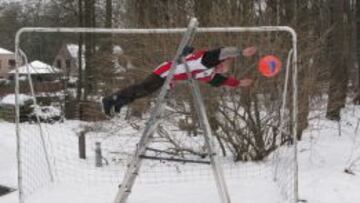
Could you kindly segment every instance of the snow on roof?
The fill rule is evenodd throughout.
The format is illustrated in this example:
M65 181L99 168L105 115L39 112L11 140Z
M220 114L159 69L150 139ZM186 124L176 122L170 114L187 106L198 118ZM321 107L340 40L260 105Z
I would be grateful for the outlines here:
M124 52L121 46L117 45L114 45L113 48L113 54L115 54L122 55Z
M71 56L71 57L76 58L78 58L78 54L79 46L75 44L68 44L66 45L68 52L69 50L69 52Z
M79 58L78 57L79 46L76 44L67 44L66 47L69 52L71 56L71 57L75 58ZM114 45L113 48L113 54L117 54L119 55L123 54L124 51L123 50L120 45ZM85 46L83 46L82 50L84 55L85 50ZM96 49L99 49L99 47L96 47Z
M76 59L76 63L78 67L78 56L79 46L75 44L67 44L66 47L70 54L72 58ZM85 68L85 46L83 46L82 51L82 55L81 59L82 63L82 70L86 69Z
M75 59L78 59L79 46L76 44L66 44L66 48L68 51L71 57ZM113 48L113 54L120 55L122 55L124 52L120 45L114 45ZM85 68L85 45L83 45L82 51L82 55L81 59L82 61L82 65L81 69L84 70ZM76 60L76 64L78 65L78 60ZM100 47L96 47L97 51L99 48Z
M8 94L10 95L6 95L0 102L1 105L15 105L15 94ZM23 105L28 101L32 99L32 97L28 95L23 94L19 94L18 97L19 105Z
M63 72L59 69L42 62L37 60L36 60L28 64L27 64L18 68L19 74L27 74L29 68L29 73L32 74L50 74L59 73ZM15 72L17 71L13 70L8 73L10 74L15 74Z
M14 53L10 51L0 47L0 54L14 54Z

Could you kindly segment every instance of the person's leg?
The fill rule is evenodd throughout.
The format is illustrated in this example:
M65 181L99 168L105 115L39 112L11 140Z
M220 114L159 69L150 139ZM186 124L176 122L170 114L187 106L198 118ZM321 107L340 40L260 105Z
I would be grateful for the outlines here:
M147 96L159 89L163 84L164 83L164 79L159 76L155 74L151 74L147 77L140 83L130 86L115 93L119 99L122 99L125 104L131 103L132 102L137 99Z
M121 107L130 103L137 99L147 96L159 89L163 84L165 80L159 76L155 74L151 74L146 78L142 81L142 82L125 88L109 96L103 98L103 102L104 110L105 114L110 115L112 107L114 107L114 111L118 113L120 111Z

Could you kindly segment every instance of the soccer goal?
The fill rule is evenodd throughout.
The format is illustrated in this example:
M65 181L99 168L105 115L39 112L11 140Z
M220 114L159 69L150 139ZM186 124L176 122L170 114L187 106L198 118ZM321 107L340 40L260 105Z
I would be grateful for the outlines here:
M212 88L201 84L199 90L203 110L209 116L207 129L201 129L202 114L193 115L196 104L189 94L194 86L180 83L167 92L161 91L159 98L155 96L123 109L118 118L88 122L62 118L65 114L77 111L74 105L69 105L69 97L76 98L88 91L86 101L97 100L97 96L139 80L136 76L151 72L153 67L166 60L171 60L182 50L179 44L190 28L145 29L65 28L25 27L17 32L15 42L16 63L15 80L16 121L19 203L64 202L88 203L105 202L182 202L187 201L210 202L281 202L298 203L298 191L297 140L297 37L294 30L285 26L243 27L216 27L202 28L193 25L193 33L186 44L198 48L210 48L222 46L238 46L254 45L258 47L258 57L271 53L279 56L283 63L283 70L276 78L266 79L259 75L256 69L258 58L237 61L233 73L238 77L252 77L256 82L252 90ZM95 40L91 60L81 47L73 44L65 45L69 56L76 56L79 60L75 61L80 74L72 73L69 61L63 65L55 59L47 67L51 70L41 75L36 69L36 56L30 55L33 39L55 39L62 41L76 42L79 34L92 35ZM141 147L142 137L152 125L146 122L154 116L148 109L162 109L155 116L158 121L146 141L147 145L138 156L142 162L134 161L134 153ZM137 169L129 174L136 177L126 191L128 199L115 198L124 187L128 169L132 166ZM75 90L79 82L70 82L79 78L92 79L93 85L90 90ZM91 106L81 109L82 114L92 116L97 107ZM213 152L209 150L206 130L212 131ZM55 82L63 84L46 92L42 86L50 87ZM145 109L140 116L135 116L139 108ZM217 156L215 167L212 155ZM163 100L164 106L156 105Z

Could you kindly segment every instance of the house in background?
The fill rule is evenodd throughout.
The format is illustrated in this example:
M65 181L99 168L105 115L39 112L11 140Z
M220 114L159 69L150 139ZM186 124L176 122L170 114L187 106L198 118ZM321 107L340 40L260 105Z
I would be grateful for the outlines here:
M63 72L68 77L77 77L78 75L78 56L79 46L75 44L63 44L63 45L56 56L53 64ZM82 63L82 67L86 66L85 65L84 58L84 48L83 50Z
M77 78L79 70L78 60L79 50L79 46L76 44L63 44L56 56L53 64L58 68L63 71L63 72L67 77L72 78ZM115 57L121 55L124 53L122 48L118 45L114 45L112 50L114 55L113 65L115 73L118 72L125 72L126 70L123 65L121 65L117 57ZM85 68L85 46L83 46L82 50L81 59L81 64L83 71ZM129 69L133 68L132 64L128 61L127 60L124 64L127 69ZM96 47L97 51L100 47Z
M8 72L14 69L15 65L15 57L14 53L8 50L1 48L0 49L0 78L7 78L8 74Z
M63 72L59 69L37 60L36 60L32 62L24 65L20 67L18 67L19 77L22 78L26 79L26 78L30 72L31 77L34 82L50 82L58 80L62 77ZM13 70L9 72L9 79L14 79L15 77L15 70Z

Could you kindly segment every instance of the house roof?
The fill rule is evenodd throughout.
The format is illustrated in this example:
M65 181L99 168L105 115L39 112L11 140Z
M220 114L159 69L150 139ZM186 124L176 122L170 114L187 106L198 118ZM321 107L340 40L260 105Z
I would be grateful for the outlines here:
M76 44L66 44L65 47L69 53L72 58L76 60L76 63L78 67L78 62L79 46ZM120 55L124 53L122 48L118 45L113 45L113 54L115 54ZM81 59L82 65L81 69L84 70L85 68L85 45L82 46L82 50ZM100 48L98 47L94 48L98 50Z
M27 74L29 69L29 73L32 74L55 74L63 72L59 69L42 62L37 60L34 61L18 68L19 74ZM8 73L12 74L16 74L14 73L17 71L13 70Z
M10 51L0 47L0 54L14 54L14 53Z
M77 61L78 57L79 47L77 44L66 44L66 48L68 51L71 57L76 60L76 63L78 67L78 59ZM86 69L85 68L85 45L83 45L82 48L81 60L82 62L82 70Z
M71 56L72 57L76 59L77 57L78 59L78 55L79 47L77 44L67 44L66 47L69 52ZM119 55L123 54L123 49L118 45L113 45L113 53L115 54L119 54ZM82 48L82 52L83 52L82 54L84 55L85 51L85 45L83 45ZM96 49L99 49L99 47L96 47ZM83 57L85 56L83 56L81 56Z

